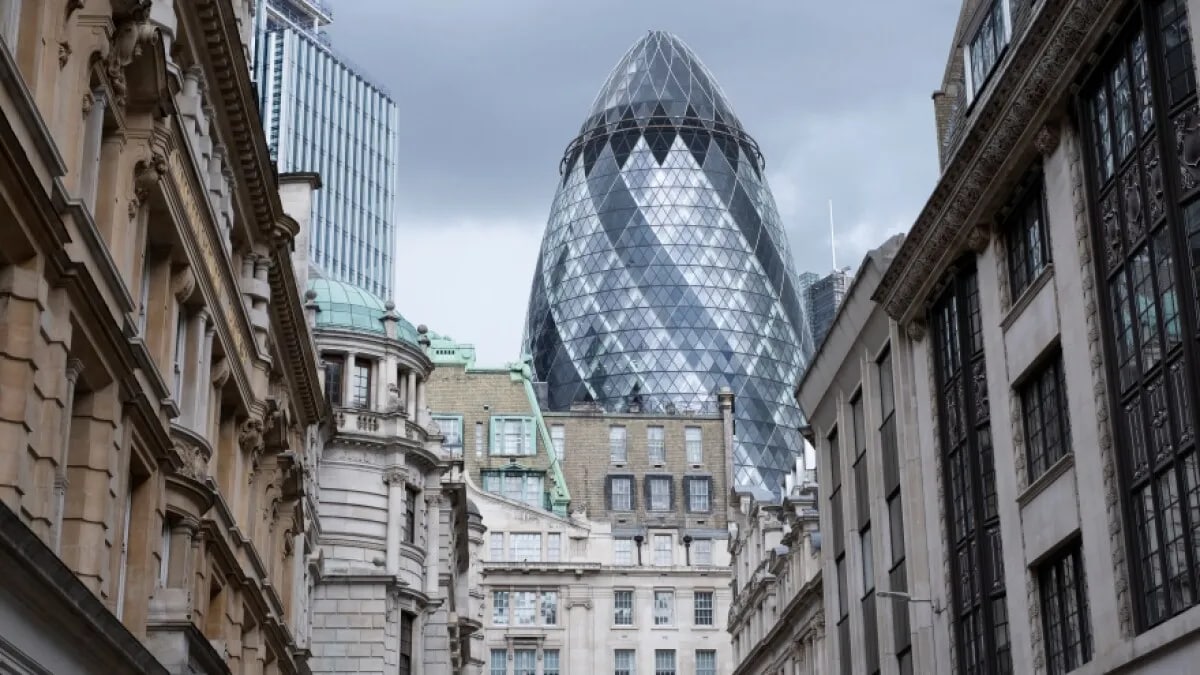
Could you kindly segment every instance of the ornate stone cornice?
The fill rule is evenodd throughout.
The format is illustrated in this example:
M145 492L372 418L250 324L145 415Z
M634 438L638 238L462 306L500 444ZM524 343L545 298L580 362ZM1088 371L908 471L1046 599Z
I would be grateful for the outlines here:
M1005 165L1030 142L1029 131L1046 118L1066 93L1087 37L1093 33L1108 3L1104 0L1046 0L1030 10L1034 13L1027 30L1015 39L1008 58L990 92L985 92L972 113L971 125L918 218L873 295L892 318L902 322L914 315L945 266L967 248L974 212L985 205L986 194L997 177L1005 174ZM980 243L976 233L973 243Z

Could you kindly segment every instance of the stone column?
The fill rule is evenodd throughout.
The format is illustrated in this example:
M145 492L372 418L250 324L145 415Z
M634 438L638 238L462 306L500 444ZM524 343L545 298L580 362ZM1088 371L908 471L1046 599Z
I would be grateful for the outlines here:
M417 381L415 371L410 370L406 372L407 388L407 393L406 406L408 418L415 421L417 406Z
M440 533L441 497L440 492L426 489L426 498L427 508L425 520L427 538L426 545L426 593L431 597L436 597L439 583L439 565L441 553L440 546Z
M416 388L416 420L420 423L424 424L424 419L426 408L426 383L424 378L418 378ZM418 376L414 372L414 377Z
M388 400L387 379L387 359L385 357L376 360L372 368L373 375L372 386L373 400L372 409L379 412L385 412L387 407Z
M90 212L95 213L96 192L99 181L99 172L102 144L104 118L107 105L107 99L103 89L97 89L90 92L90 106L87 110L84 131L82 162L78 196L83 199Z
M404 470L396 467L387 470L384 479L388 487L386 546L386 570L388 575L399 575L400 567L401 549L400 545L403 535L402 529L406 518L405 510L406 506L405 494L406 474Z
M205 318L204 333L200 347L199 361L197 365L197 377L195 393L195 417L193 427L194 431L207 439L210 431L209 421L209 405L213 387L211 381L212 350L215 328L215 323Z
M303 644L303 637L307 632L307 628L304 624L303 616L307 598L307 589L305 581L305 567L307 558L305 536L301 531L292 535L292 568L290 572L292 579L291 615L289 619L298 643Z
M198 397L201 364L204 356L205 334L208 322L208 310L201 306L192 316L186 329L188 333L185 342L185 353L191 357L190 361L184 361L184 386L182 391L190 392L191 400L181 401L183 423L188 427L195 430L200 426Z
M59 454L55 471L55 504L52 539L54 553L61 554L62 523L65 505L65 497L68 484L67 475L68 450L70 445L71 431L71 422L73 413L75 390L78 377L84 366L78 358L72 358L67 362L64 398L64 407L60 421L60 437Z
M15 55L17 51L17 39L19 28L22 0L0 0L0 37L6 44L10 52Z
M352 394L353 390L352 385L355 363L357 356L354 352L346 352L343 370L342 387L342 399L344 408L352 406Z

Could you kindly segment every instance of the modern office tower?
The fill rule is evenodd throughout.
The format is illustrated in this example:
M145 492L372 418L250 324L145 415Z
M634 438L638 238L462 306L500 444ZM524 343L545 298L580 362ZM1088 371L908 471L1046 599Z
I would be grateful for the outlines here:
M568 146L535 273L524 338L537 378L547 382L549 408L566 409L577 403L595 403L610 411L705 411L721 387L731 387L736 399L735 482L741 486L761 486L778 493L800 447L801 416L790 392L813 349L787 241L763 173L763 157L707 69L682 41L666 32L653 31L638 41L610 73L577 137Z
M822 278L810 272L802 274L801 286L804 290L803 301L810 324L814 345L819 346L830 329L839 307L853 278L848 269L835 270Z
M280 172L318 172L323 182L314 203L313 228L309 241L310 260L325 277L356 285L381 298L391 297L393 271L398 107L387 92L331 48L323 29L334 18L324 2L316 0L263 0L256 18L255 45L255 75L268 145Z

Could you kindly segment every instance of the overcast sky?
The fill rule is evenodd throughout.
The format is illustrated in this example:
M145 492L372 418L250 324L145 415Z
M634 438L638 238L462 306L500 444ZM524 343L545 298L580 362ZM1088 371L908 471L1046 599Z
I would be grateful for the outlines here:
M517 359L533 268L556 184L561 153L578 130L600 85L626 50L649 29L669 30L682 38L714 74L742 122L765 154L768 180L789 234L798 272L831 270L828 200L834 200L838 266L857 266L863 255L889 235L907 229L930 193L937 173L931 93L939 86L961 0L840 0L834 3L806 0L332 0L335 18L330 30L335 48L392 93L400 108L397 308L412 322L477 346L481 365L497 365Z

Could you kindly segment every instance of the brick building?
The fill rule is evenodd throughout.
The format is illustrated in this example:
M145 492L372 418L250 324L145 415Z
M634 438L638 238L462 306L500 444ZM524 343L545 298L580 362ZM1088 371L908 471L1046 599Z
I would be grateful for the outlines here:
M501 369L476 368L471 347L433 335L429 352L436 366L429 379L429 405L447 439L458 438L469 489L486 525L477 584L470 591L481 604L476 618L483 626L471 653L483 656L485 675L675 670L711 675L732 669L725 619L730 604L726 506L732 442L732 395L721 395L718 415L607 413L595 408L546 413L540 400L541 384L530 380L528 367L517 363Z

